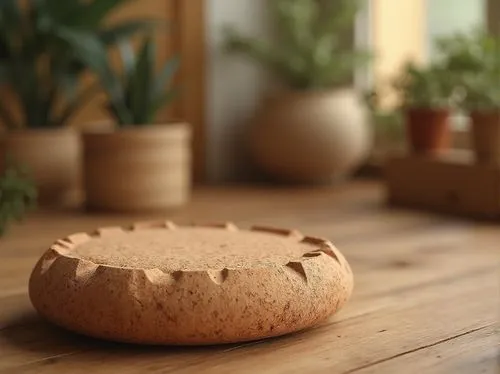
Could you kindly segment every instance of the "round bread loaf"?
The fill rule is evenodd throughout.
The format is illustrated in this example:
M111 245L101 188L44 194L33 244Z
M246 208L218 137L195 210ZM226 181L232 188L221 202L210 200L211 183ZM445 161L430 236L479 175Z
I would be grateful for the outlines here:
M344 305L352 293L353 281L351 269L342 254L327 240L304 236L295 231L257 227L247 230L240 230L232 224L178 227L170 222L137 223L130 228L102 228L91 234L79 233L57 241L41 258L32 272L29 284L29 293L33 305L42 316L60 326L85 335L115 341L144 344L196 345L240 342L278 336L313 326L326 319Z

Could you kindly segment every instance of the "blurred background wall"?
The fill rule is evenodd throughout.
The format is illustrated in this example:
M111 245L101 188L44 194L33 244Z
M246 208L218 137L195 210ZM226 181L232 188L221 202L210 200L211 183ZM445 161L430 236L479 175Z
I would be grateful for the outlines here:
M251 172L248 167L249 163L245 149L244 136L246 125L257 107L265 88L266 82L263 72L258 69L257 65L245 60L226 55L221 49L223 39L222 28L227 24L233 25L246 34L254 36L265 36L268 31L266 19L266 0L240 0L236 1L218 0L206 1L208 53L207 64L207 107L208 143L208 173L210 181L217 182L232 180L244 180L250 178Z

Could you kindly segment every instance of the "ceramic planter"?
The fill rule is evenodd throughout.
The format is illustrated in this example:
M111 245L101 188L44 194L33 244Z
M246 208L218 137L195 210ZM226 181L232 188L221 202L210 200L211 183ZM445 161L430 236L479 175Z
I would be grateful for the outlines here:
M251 129L250 144L251 151L256 162L268 175L283 181L303 183L321 183L349 175L369 156L373 139L373 135L369 125L369 119L361 100L353 89L340 89L331 91L315 92L285 92L269 98L265 102Z
M191 128L186 124L177 124L142 126L115 130L89 131L83 132L83 159L84 187L87 207L92 210L126 212L160 210L176 207L186 203L189 197L191 180Z
M489 164L500 165L500 111L492 111L488 112L475 112L471 113L472 127L472 134L473 146L477 162Z
M80 179L80 145L77 131L65 128L63 129L31 129L6 131L0 135L0 169L4 169L7 158L11 159L16 163L27 169L37 186L40 204L52 205L61 203L70 197L77 190Z
M450 146L451 137L449 125L450 111L446 109L412 108L407 110L406 114L407 128L407 135L412 150L416 153L430 153L434 154L446 150Z

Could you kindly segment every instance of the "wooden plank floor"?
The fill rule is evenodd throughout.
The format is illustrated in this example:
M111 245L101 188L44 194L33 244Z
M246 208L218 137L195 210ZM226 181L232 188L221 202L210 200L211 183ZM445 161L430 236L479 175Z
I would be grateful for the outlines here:
M240 188L197 191L190 206L165 216L180 223L216 221L232 221L243 227L256 223L295 228L307 234L324 236L332 240L346 256L353 268L356 286L352 300L339 314L315 329L276 339L229 346L197 348L141 347L108 343L74 335L48 325L36 316L27 298L27 280L36 260L56 238L78 231L89 231L101 225L128 224L138 219L156 219L159 215L137 216L121 216L85 215L77 211L38 212L0 241L0 373L155 373L346 373L430 373L471 374L500 372L498 355L500 334L496 323L500 316L500 226L385 207L383 189L377 183L358 182L343 186L311 190Z

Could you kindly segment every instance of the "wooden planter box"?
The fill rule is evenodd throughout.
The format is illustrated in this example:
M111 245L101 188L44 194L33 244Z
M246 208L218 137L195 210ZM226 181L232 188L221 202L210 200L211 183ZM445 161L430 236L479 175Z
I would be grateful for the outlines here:
M388 200L391 205L430 209L446 213L458 214L473 217L491 219L500 219L500 167L496 166L475 164L472 152L464 151L458 151L439 156L425 156L409 155L392 157L387 161L384 169L387 186Z

